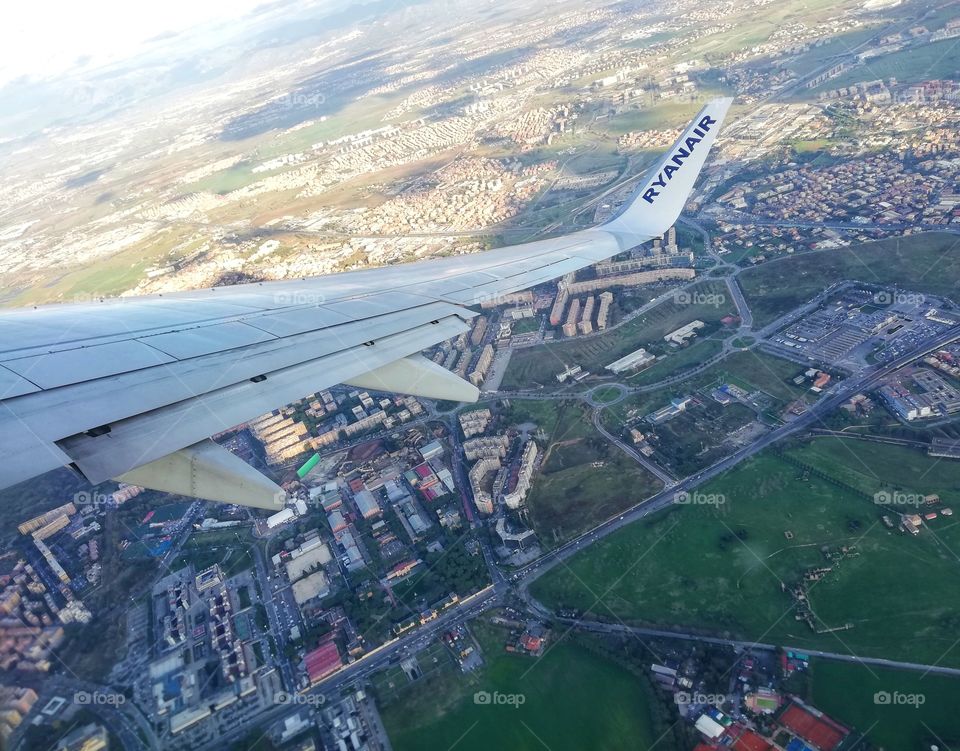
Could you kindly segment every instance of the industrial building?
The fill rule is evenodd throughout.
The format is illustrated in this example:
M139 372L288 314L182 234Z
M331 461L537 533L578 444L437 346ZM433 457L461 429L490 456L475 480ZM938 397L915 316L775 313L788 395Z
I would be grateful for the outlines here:
M643 348L638 349L604 367L606 369L616 374L645 367L656 359L655 355L648 352Z
M705 327L705 323L699 320L695 320L664 336L664 341L671 344L678 345L683 344L686 340L695 336L697 331Z

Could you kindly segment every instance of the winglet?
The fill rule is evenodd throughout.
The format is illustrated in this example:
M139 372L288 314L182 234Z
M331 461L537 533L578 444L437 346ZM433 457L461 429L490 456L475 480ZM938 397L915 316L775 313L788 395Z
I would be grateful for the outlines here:
M712 100L700 111L674 144L641 181L638 188L617 214L598 228L612 232L628 241L631 236L639 237L638 242L664 234L677 220L702 168L732 101L732 97Z

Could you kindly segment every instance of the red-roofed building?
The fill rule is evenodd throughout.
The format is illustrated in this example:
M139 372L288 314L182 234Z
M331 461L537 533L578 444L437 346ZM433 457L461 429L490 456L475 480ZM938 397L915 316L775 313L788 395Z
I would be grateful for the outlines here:
M387 573L387 579L390 580L408 575L421 561L418 559L411 559L397 564Z
M329 641L306 655L304 659L305 665L311 684L318 682L340 669L343 665L339 650L335 642Z
M425 463L418 465L413 469L419 478L423 479L430 476L432 472L431 468Z
M543 638L524 633L519 640L524 649L529 652L534 653L538 652L542 648Z

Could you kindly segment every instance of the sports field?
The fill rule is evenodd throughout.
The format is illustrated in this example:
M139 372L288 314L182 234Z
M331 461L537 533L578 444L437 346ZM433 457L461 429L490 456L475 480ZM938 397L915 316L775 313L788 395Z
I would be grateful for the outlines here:
M960 529L952 520L942 517L914 537L886 528L880 518L884 510L861 495L803 470L768 452L756 457L700 490L713 498L714 504L678 506L613 534L534 583L533 594L552 607L575 607L600 617L726 634L765 642L918 662L960 666L960 643L955 635L960 622ZM846 546L850 554L809 587L808 594L820 634L796 618L797 608L787 591L812 569L831 566L828 557ZM900 471L898 458L886 456L872 464L880 482L894 483ZM833 465L823 464L831 478L861 464L859 459L836 448ZM953 483L952 472L943 483L953 488L945 498L960 500L960 486ZM808 456L802 448L787 452L800 459Z

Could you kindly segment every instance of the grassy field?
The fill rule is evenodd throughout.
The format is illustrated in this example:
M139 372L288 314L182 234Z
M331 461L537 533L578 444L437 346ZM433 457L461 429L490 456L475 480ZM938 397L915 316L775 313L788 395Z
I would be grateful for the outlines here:
M814 296L831 283L844 279L857 279L868 283L885 284L897 283L905 288L936 295L955 295L960 278L960 242L956 236L943 233L930 233L899 238L894 238L847 248L802 254L744 270L738 277L741 287L754 315L755 325L762 326Z
M637 680L620 667L568 642L552 646L538 659L503 653L501 630L488 626L475 629L482 643L486 664L475 675L463 676L452 669L434 671L409 687L383 708L383 720L395 751L467 751L496 748L524 751L598 749L652 749L654 745L645 696ZM475 703L475 691L524 696L521 706Z
M634 374L626 376L624 380L631 386L637 386L655 383L671 377L680 375L699 366L722 351L723 346L722 342L714 339L701 339L684 348L677 351L669 356Z
M589 410L575 402L511 400L509 423L534 422L547 437L540 471L527 498L530 519L543 544L550 547L582 532L659 491L661 482L640 467L600 435L593 426Z
M605 404L615 401L620 395L620 390L614 387L604 386L594 391L592 395L595 402Z
M527 348L513 353L501 387L506 390L555 383L554 377L569 364L578 364L590 372L602 373L604 366L642 346L663 348L663 336L697 318L713 326L728 313L735 313L735 307L729 297L725 282L710 280L701 282L690 289L691 299L706 301L685 304L667 300L646 313L602 335Z
M794 456L871 495L884 489L901 491L905 493L939 494L945 502L951 499L960 500L960 461L930 457L921 450L834 437L819 437L793 451Z
M534 583L533 594L551 606L573 606L602 617L723 633L772 643L960 667L960 648L955 635L960 622L960 555L960 527L943 518L914 538L885 528L880 521L881 509L861 496L801 471L772 453L761 454L701 490L723 503L676 507L619 531ZM852 544L859 555L846 558L829 574L811 586L808 594L820 628L850 627L844 631L818 634L795 617L795 605L780 583L792 586L811 568L825 565L824 548L832 552ZM881 480L895 478L897 461L889 457L875 463ZM836 462L856 466L860 461L835 450ZM799 458L806 456L802 447L790 450Z
M811 671L813 704L836 720L864 732L874 744L889 751L916 749L930 749L934 743L943 751L960 750L960 715L956 710L960 697L960 679L939 675L862 666L815 659ZM921 696L921 704L878 704L875 697L882 693Z
M228 578L254 566L254 559L250 547L250 530L243 527L239 530L226 530L192 534L185 544L180 554L171 566L174 571L192 563L197 572L218 562Z

